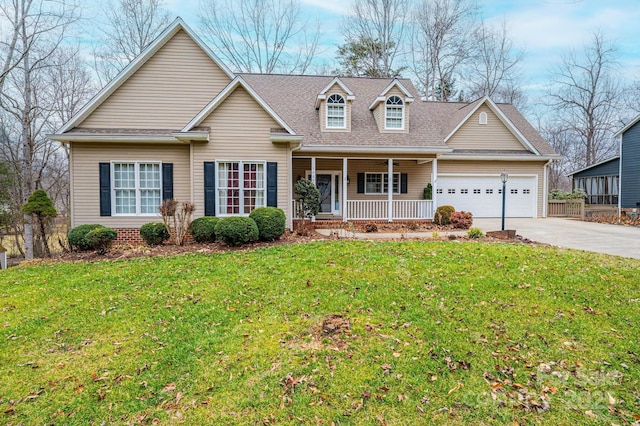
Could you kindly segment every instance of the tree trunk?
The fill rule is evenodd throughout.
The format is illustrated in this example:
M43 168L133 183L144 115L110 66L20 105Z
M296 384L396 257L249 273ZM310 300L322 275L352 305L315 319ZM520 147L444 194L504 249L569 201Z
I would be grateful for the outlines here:
M34 155L33 139L31 133L31 122L30 118L32 114L32 95L30 61L30 55L25 21L21 25L23 45L24 60L24 106L21 119L21 130L23 165L22 176L22 205L26 204L30 195L33 191L32 166ZM33 244L33 234L32 219L31 215L24 214L24 229L23 233L25 248L25 259L33 259L34 255Z

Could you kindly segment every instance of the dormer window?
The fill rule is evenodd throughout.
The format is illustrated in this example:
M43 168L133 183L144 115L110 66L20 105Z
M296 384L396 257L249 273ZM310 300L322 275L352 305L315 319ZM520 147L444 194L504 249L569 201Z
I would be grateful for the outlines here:
M390 97L386 100L385 111L385 129L404 129L404 103L400 97L395 95Z
M480 112L479 117L479 124L482 125L487 125L488 119L487 113L485 112Z
M328 97L327 101L326 128L339 128L343 129L346 127L345 116L345 100L343 96L339 94L333 94Z

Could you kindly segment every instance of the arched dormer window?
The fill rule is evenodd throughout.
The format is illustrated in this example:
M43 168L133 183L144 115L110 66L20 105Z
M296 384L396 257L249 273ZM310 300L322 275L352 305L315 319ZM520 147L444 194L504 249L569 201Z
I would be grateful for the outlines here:
M385 129L404 129L404 103L400 97L395 95L389 97L386 102L385 109Z
M327 101L326 120L326 128L346 128L345 113L345 100L343 96L339 94L333 94L328 97Z
M479 124L482 125L486 125L488 121L488 117L486 112L480 112L479 117Z

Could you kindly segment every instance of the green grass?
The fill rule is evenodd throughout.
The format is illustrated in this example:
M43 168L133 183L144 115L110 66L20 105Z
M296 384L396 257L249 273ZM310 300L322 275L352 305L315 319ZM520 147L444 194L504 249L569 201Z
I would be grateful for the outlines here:
M640 416L640 273L639 261L586 253L520 245L444 242L373 242L338 241L286 246L213 255L198 254L95 263L47 263L0 270L0 423L27 424L284 424L397 425L420 424L631 424ZM324 318L337 314L350 323L331 335L321 331Z

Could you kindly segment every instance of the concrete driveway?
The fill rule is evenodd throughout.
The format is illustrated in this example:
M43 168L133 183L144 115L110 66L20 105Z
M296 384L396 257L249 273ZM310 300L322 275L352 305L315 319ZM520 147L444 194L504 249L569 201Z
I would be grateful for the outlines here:
M505 229L515 229L517 234L534 241L562 247L640 259L640 227L629 227L556 218L536 219L507 219L505 221ZM477 227L485 231L501 230L501 219L492 219L474 218L472 227Z

